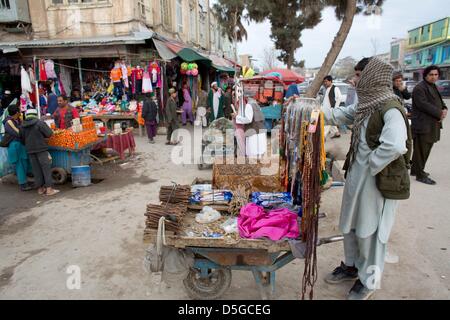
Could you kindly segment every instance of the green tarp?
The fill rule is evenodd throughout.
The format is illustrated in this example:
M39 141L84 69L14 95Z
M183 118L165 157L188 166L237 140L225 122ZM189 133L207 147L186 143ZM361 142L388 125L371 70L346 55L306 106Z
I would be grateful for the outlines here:
M187 62L194 62L201 61L206 64L211 64L211 60L201 55L195 51L189 48L185 48L181 50L176 54L184 61Z
M230 67L224 66L219 66L215 64L212 64L213 67L219 71L233 73L235 73L235 69Z

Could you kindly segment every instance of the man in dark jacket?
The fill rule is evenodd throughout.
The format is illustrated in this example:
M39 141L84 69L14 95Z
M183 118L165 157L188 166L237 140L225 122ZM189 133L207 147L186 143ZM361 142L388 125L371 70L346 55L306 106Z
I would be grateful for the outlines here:
M414 137L414 150L412 163L411 175L416 177L418 181L430 185L436 184L424 170L431 151L434 144L440 140L440 135L442 127L442 121L446 118L448 109L443 100L435 84L439 80L440 70L437 66L430 66L424 70L424 80L416 86L413 92L412 123L412 130Z
M395 94L403 101L411 99L412 95L408 91L408 89L404 86L403 81L403 75L401 74L395 74L393 78L393 89Z
M46 140L50 138L53 134L53 132L46 123L38 119L38 114L36 109L29 109L26 113L26 119L23 124L20 133L21 138L29 155L35 180L35 187L38 188L38 194L43 195L52 196L60 192L57 190L53 189L53 183L51 171L52 159L48 151L48 144Z
M142 117L145 121L145 125L146 127L149 140L150 143L153 144L155 143L154 138L156 136L157 132L157 125L158 107L156 103L150 96L150 94L146 94L146 99L145 97L142 112Z
M168 91L170 95L166 105L165 111L168 128L167 129L167 141L166 145L177 145L178 143L172 141L172 136L174 132L175 131L179 128L179 124L177 110L177 104L176 100L177 96L177 91L173 88Z
M229 121L232 117L231 116L233 112L231 105L232 103L232 88L230 84L227 88L225 93L223 97L223 105L225 118L229 119Z

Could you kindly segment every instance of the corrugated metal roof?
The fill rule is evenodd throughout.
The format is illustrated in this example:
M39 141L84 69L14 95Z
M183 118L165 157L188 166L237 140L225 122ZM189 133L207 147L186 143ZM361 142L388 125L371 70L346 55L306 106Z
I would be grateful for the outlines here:
M16 52L20 51L15 47L9 46L0 46L0 52L3 52L4 54Z
M0 42L0 48L23 48L56 47L64 47L82 45L102 45L109 44L107 45L118 44L134 44L145 43L145 40L151 39L154 33L154 32L148 29L146 31L136 32L131 35L123 36L114 36L98 37L84 38L62 39L51 39L35 40L12 42Z

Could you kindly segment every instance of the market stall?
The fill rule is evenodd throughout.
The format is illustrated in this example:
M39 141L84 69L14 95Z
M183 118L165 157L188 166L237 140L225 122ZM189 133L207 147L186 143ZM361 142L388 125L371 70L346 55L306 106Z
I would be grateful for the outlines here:
M110 133L106 135L104 140L96 145L93 149L93 151L98 150L104 149L106 148L114 150L118 154L120 159L123 160L127 159L125 154L128 150L129 156L133 155L135 151L136 145L132 129L128 129L124 132L114 133Z
M181 272L187 293L194 299L218 299L228 290L231 279L231 270L246 270L252 272L263 298L273 297L277 270L297 258L306 260L302 288L302 298L312 298L316 275L316 245L342 240L342 236L318 240L318 227L321 191L329 177L325 167L326 157L324 150L324 117L314 99L292 99L283 115L281 142L281 161L267 164L215 164L211 181L194 181L191 186L166 186L161 189L159 204L148 204L144 240L157 245L150 247L146 259L152 272L163 271L163 278L173 276L173 273L164 276L164 258L155 265L156 257L162 257L162 250L168 250L190 265L185 273Z
M269 133L272 129L281 119L283 107L284 95L286 87L286 84L276 76L255 76L257 77L246 78L241 81L245 95L253 97L258 103L265 118L265 124L266 128Z
M89 167L91 163L91 150L105 139L103 137L99 137L92 118L87 117L81 120L75 118L74 125L72 128L65 130L54 129L54 134L49 140L49 151L52 158L52 176L55 184L61 185L66 183L74 168L79 167ZM51 119L47 122L54 128Z

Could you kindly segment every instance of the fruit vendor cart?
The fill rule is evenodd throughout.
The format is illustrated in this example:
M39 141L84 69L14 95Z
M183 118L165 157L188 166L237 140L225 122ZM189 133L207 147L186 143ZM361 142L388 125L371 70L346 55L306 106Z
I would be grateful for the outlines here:
M101 138L96 141L85 145L79 148L77 144L74 148L50 146L49 151L52 158L52 176L55 184L62 185L66 183L68 178L72 173L72 168L75 167L90 165L91 163L91 150L97 145L105 140L105 138Z

